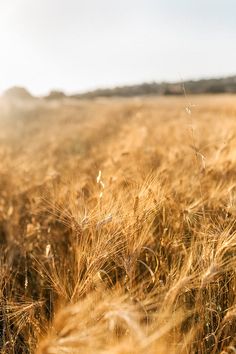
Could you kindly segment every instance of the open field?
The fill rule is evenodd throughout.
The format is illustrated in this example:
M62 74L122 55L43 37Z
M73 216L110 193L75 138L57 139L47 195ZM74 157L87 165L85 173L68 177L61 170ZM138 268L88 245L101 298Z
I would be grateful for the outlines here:
M57 101L31 100L24 102L0 101L0 342L1 353L74 354L99 354L236 353L236 152L236 100L234 95L207 96L84 100L65 99Z

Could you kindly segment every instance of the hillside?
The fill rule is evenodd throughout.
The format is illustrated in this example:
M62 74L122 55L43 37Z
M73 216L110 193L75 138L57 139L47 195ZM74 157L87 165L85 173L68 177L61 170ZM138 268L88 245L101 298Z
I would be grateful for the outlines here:
M232 77L220 78L216 78L196 80L192 80L181 82L170 83L166 82L159 83L155 82L145 83L135 85L121 86L113 88L99 89L92 91L70 95L67 95L60 90L53 90L47 95L40 98L44 98L48 100L60 100L65 98L84 99L92 99L102 97L106 98L113 97L127 97L150 96L165 96L191 94L209 94L232 93L236 93L236 76L230 76ZM4 92L3 97L12 100L28 100L34 97L25 88L19 87L12 87Z
M211 94L220 93L236 93L236 76L231 77L196 80L184 81L186 82L166 83L168 82L158 83L154 82L150 83L146 83L130 86L123 86L110 89L100 89L93 91L80 94L73 95L72 97L79 98L85 98L108 97L128 97L137 96L160 95L182 95L184 92L184 88L188 94L203 94L207 93Z

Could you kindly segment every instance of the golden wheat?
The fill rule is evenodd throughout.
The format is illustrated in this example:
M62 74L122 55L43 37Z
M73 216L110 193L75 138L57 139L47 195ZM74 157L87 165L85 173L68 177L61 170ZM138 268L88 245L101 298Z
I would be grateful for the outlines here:
M51 102L37 101L24 103L0 101L0 245L1 249L0 286L0 345L2 353L36 353L41 354L82 353L233 353L236 349L235 329L236 251L235 199L236 141L234 134L236 127L236 105L234 96L208 96L160 98L118 99L85 101L65 100Z

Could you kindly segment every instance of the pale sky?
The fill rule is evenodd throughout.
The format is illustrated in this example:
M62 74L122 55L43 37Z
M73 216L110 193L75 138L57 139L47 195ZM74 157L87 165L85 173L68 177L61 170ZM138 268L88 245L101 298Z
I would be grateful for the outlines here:
M96 88L150 81L175 80L236 74L236 0L0 0L0 92L13 85L24 86L34 94L45 94L52 89L59 89L69 93L80 92Z

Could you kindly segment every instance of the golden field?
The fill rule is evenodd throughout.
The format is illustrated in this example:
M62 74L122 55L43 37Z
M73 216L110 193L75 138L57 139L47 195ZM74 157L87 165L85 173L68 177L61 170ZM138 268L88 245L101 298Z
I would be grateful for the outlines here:
M81 100L57 100L0 101L0 343L1 353L74 354L99 354L230 353L236 352L236 157L236 98L229 95L208 96Z

